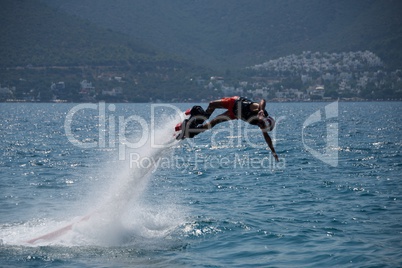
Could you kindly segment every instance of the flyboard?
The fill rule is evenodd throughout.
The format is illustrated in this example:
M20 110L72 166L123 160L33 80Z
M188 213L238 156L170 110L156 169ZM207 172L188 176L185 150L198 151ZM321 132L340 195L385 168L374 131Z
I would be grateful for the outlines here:
M74 225L84 221L88 221L92 214L89 214L76 221L69 224L63 227L51 232L41 236L31 239L27 241L26 242L30 244L34 244L38 241L50 241L59 237L63 235L72 230Z
M206 113L202 107L196 105L191 108L187 109L184 113L186 119L179 123L177 123L175 127L176 139L179 140L187 138L192 138L201 132L200 125L201 125L208 119L210 115Z

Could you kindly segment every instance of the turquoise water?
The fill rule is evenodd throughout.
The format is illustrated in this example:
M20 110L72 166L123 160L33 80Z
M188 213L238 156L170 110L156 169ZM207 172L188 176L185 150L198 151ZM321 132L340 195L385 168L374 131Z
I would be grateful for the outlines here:
M228 267L402 267L402 146L402 102L339 103L328 108L328 103L275 103L268 105L268 112L278 120L276 130L272 135L281 162L274 163L260 132L241 122L225 123L188 141L175 142L173 134L174 125L179 121L176 108L184 111L189 104L162 105L140 104L94 104L90 106L71 104L0 104L0 267Z

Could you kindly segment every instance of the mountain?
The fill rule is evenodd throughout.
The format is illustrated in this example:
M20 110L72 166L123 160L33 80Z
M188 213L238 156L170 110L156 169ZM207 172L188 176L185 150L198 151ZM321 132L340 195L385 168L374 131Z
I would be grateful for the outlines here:
M292 0L168 0L1 0L0 17L0 100L15 99L33 100L40 96L41 102L59 98L71 101L147 101L162 100L177 101L211 99L222 95L222 87L231 88L251 78L245 67L256 65L289 55L304 55L303 51L338 53L353 51L371 51L381 58L385 65L383 71L402 69L402 0L310 0L306 1ZM397 82L389 86L379 83L383 90L399 92L400 87ZM210 76L225 77L217 81L210 80ZM85 88L81 85L92 85Z
M118 0L114 1L104 0L44 0L44 2L58 9L88 20L106 29L111 29L135 37L164 51L190 59L194 62L218 68L238 68L263 62L274 58L304 51L336 52L369 50L380 56L389 67L394 68L402 67L401 47L402 43L402 2L397 0L309 0L305 1L293 0L235 0L194 0L190 1L176 0Z
M72 101L95 101L99 100L122 101L145 101L161 99L171 99L183 100L196 97L203 98L211 93L207 90L195 93L191 91L192 86L187 83L193 75L193 71L198 75L204 70L180 58L166 54L137 38L102 27L89 21L56 9L38 0L1 0L0 17L0 81L1 90L0 100L12 99L25 100L32 100L40 98L41 101L47 101L53 98L60 98ZM79 82L87 80L96 90L86 91Z
M105 29L73 16L58 12L38 0L2 0L0 12L0 39L0 66L13 66L40 65L44 66L55 65L71 66L88 65L121 65L131 61L146 60L154 60L162 55L154 49L131 37Z

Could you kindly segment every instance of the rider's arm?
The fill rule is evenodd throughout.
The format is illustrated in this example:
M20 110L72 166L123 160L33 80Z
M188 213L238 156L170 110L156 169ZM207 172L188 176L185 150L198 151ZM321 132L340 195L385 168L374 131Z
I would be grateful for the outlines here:
M259 104L259 111L264 111L265 109L266 103L265 99L262 99Z
M273 155L277 162L278 161L279 161L278 155L276 153L274 148L273 143L269 135L266 130L262 129L261 129L265 140L267 144L271 150Z

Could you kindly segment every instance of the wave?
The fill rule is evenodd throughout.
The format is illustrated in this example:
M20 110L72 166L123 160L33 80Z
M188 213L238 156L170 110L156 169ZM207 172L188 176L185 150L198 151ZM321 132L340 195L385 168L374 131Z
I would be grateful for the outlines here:
M61 216L62 220L45 218L41 219L32 219L27 222L1 225L0 231L1 245L41 246L55 245L64 246L83 246L94 245L111 246L134 243L139 239L161 239L167 237L184 223L184 210L173 203L163 204L147 204L144 194L148 186L148 182L156 168L155 164L163 155L171 150L177 143L173 135L173 126L181 118L167 116L161 117L162 121L157 129L149 131L146 143L139 148L124 148L125 157L124 161L116 161L102 168L114 174L105 185L100 186L94 185L89 191L96 193L92 200L87 200L77 203L73 210L77 212L88 211L82 216L69 216L75 212L66 212ZM136 163L133 164L132 154L137 156ZM153 161L141 162L142 159L152 159ZM101 193L97 187L103 188ZM87 193L90 197L92 193Z

